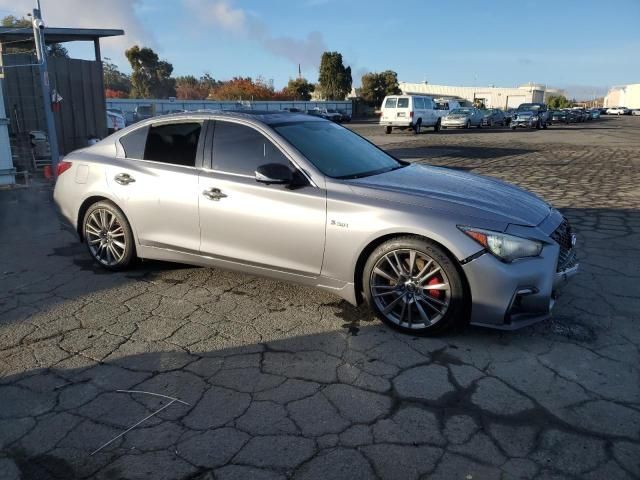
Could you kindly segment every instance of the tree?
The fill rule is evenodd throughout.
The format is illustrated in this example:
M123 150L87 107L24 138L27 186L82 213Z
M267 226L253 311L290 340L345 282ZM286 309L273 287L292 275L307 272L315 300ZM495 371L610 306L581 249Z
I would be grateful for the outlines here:
M125 98L129 96L131 89L131 78L126 74L122 73L114 63L112 63L110 58L105 57L103 63L103 74L105 91L119 92L118 96L112 98Z
M397 78L397 73L390 70L379 73L373 72L363 75L361 81L362 85L358 93L369 106L380 107L385 96L390 95L401 94Z
M315 85L311 83L304 78L298 78L289 80L288 84L281 93L281 95L290 97L293 100L298 100L309 101L311 98L311 94L315 89Z
M12 15L7 15L0 22L0 26L24 29L26 30L24 31L30 33L32 26L32 21L24 17L19 18ZM53 43L46 47L48 56L55 57L61 57L68 58L68 52L66 48L59 43ZM25 42L27 46L9 48L5 51L8 53L30 53L35 51L35 42L26 40Z
M326 100L344 100L351 90L352 84L351 67L344 67L342 56L339 52L324 52L321 58L321 62L319 70L319 83L318 87L321 94Z
M209 98L216 100L271 100L275 94L273 87L263 80L259 78L253 81L251 77L235 77L231 80L223 83L210 92Z
M571 102L563 95L556 96L550 96L547 100L548 108L554 110L558 109L567 108L571 106Z
M209 88L198 79L190 75L188 76L183 76L175 78L176 84L176 96L178 99L193 100L197 100L206 99L209 94Z
M140 48L137 44L126 50L125 54L132 68L131 81L131 89L130 96L133 98L164 98L175 96L175 79L171 78L173 68L172 64L164 60L160 60L157 54L151 49L147 47Z

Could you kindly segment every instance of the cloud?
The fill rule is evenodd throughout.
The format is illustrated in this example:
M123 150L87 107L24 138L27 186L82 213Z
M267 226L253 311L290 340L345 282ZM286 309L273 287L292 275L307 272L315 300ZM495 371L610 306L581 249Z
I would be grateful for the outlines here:
M119 63L124 63L124 50L137 43L155 47L156 42L153 36L142 24L135 11L144 8L143 0L41 0L43 16L47 25L54 27L103 28L124 29L125 36L101 39L101 44L103 56L111 57ZM14 12L15 16L25 16L34 8L35 2L31 0L0 0L0 10L4 15L8 11Z
M322 33L315 31L310 32L305 38L296 38L289 36L275 36L266 24L253 15L240 8L235 8L229 0L217 0L213 1L201 0L183 0L186 7L202 22L207 25L222 28L229 32L247 37L261 44L266 50L295 64L300 64L304 68L317 68L322 54L327 48Z

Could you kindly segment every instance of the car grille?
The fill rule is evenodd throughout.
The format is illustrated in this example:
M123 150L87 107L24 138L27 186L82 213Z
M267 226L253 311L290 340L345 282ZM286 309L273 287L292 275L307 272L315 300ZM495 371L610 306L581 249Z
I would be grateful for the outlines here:
M551 235L551 238L559 244L560 249L557 267L558 272L571 268L577 264L577 257L575 249L572 245L572 234L573 234L571 226L565 217L562 222Z

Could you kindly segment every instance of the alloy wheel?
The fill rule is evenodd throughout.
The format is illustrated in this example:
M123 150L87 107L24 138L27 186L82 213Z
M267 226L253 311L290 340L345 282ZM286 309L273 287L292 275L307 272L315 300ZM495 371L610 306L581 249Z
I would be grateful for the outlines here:
M371 271L370 286L371 296L378 310L385 318L399 326L410 329L422 329L436 324L445 316L449 307L451 298L451 287L445 271L439 263L427 254L413 249L398 249L387 253L378 260Z
M85 237L92 255L97 260L103 265L112 267L121 262L125 257L127 247L125 231L115 214L107 209L101 208L93 210L87 218L85 224Z

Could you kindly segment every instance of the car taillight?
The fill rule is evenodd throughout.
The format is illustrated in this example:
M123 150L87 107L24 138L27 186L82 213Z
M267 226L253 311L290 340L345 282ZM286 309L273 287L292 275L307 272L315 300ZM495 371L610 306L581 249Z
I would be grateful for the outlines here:
M414 114L414 113L412 110L410 113L410 117L413 118Z
M56 174L59 176L66 171L71 168L72 164L71 162L65 161L60 161L57 166Z

